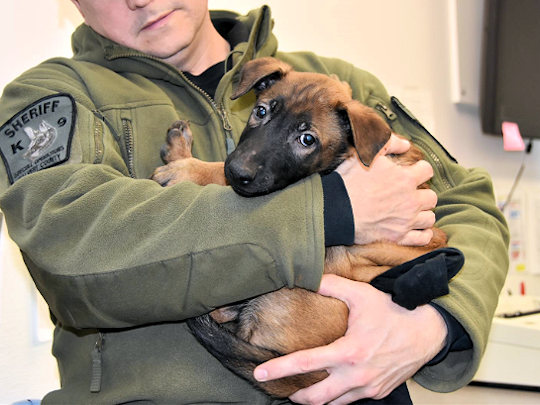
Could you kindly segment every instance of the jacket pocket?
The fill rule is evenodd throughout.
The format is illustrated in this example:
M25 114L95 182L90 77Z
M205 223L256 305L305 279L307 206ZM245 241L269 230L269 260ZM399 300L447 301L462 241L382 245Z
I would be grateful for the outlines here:
M455 164L457 161L440 143L423 125L404 105L397 97L393 96L391 98L392 107L393 105L401 114L405 116L407 120L413 123L413 125L425 132L445 153L449 159L451 159Z
M420 122L401 102L398 98L391 96L391 108L380 102L374 107L385 115L388 123L398 134L402 129L404 134L408 134L410 139L424 152L424 157L432 166L435 172L435 178L440 179L440 186L437 187L438 191L450 189L455 185L447 169L446 158L439 152L441 151L454 163L458 163L448 152L431 134Z

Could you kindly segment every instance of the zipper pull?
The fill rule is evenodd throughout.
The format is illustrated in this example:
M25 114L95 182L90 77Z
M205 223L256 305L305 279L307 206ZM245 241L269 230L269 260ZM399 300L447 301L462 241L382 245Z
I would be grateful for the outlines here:
M102 351L104 343L104 337L102 333L98 331L98 335L92 354L92 372L90 388L90 392L97 393L101 391L102 373Z
M234 150L236 146L233 139L232 134L232 127L229 120L228 116L223 104L220 102L218 109L219 114L222 121L223 127L225 131L226 140L226 151L228 156Z
M376 109L384 114L389 121L394 121L397 117L395 113L385 105L381 103L377 103L375 107Z
M228 118L228 116L223 104L224 103L220 103L218 110L223 124L223 128L227 131L232 131L232 127Z

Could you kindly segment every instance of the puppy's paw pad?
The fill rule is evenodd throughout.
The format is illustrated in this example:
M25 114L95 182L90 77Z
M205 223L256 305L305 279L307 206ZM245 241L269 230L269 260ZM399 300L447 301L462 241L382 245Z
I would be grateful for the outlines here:
M191 150L193 138L188 122L183 120L175 121L167 131L166 142L162 147L160 152L162 160L167 163L172 161L192 157Z

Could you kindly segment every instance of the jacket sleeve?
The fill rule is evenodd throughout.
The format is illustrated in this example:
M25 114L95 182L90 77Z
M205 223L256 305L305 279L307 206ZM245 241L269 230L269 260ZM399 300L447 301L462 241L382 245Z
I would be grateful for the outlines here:
M471 349L450 352L444 360L434 365L422 368L414 377L417 382L429 389L441 392L453 391L467 384L474 376L486 347L493 316L508 268L508 253L509 233L504 216L497 207L491 178L485 170L478 168L469 169L460 166L397 98L389 96L380 82L369 73L334 60L327 60L328 71L338 74L342 80L348 81L353 89L353 97L382 112L394 131L407 137L423 150L425 159L435 168L431 186L438 194L438 204L435 210L437 219L436 226L448 233L448 245L459 249L464 253L465 263L462 269L450 282L450 294L433 301L449 313L462 325L472 341Z
M0 164L0 206L5 215L10 235L22 251L24 259L38 288L48 303L55 317L65 325L77 328L122 328L151 323L181 320L229 303L287 286L317 289L322 273L324 257L322 190L320 176L313 176L281 192L258 198L244 198L237 195L228 187L210 185L203 188L188 182L164 189L151 180L131 178L117 142L115 130L104 123L75 73L65 66L47 63L28 72L7 86L0 102L0 125L39 99L59 93L68 94L75 100L76 115L69 161L25 176L10 184L5 165Z

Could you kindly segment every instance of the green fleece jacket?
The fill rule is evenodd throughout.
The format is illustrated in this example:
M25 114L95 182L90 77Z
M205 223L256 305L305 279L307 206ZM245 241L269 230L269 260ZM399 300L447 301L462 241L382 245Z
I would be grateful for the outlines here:
M115 44L83 25L73 35L74 58L53 58L23 74L6 87L0 102L0 148L4 164L0 166L0 206L6 218L10 235L19 246L32 277L50 307L55 328L53 352L58 361L62 388L45 396L44 403L121 403L135 401L162 403L273 403L270 399L222 367L189 333L183 321L223 305L287 286L318 289L324 261L323 202L320 175L313 176L266 197L241 198L228 187L183 183L165 189L148 179L155 167L162 165L159 152L169 125L179 118L189 119L194 136L193 154L206 161L223 161L237 141L255 100L252 93L231 102L231 92L243 63L258 56L276 56L299 70L334 73L351 84L356 99L380 111L394 131L411 138L423 151L436 172L431 185L438 194L437 225L449 234L449 244L464 251L467 263L450 284L450 294L436 301L462 324L472 340L473 349L450 353L441 363L421 369L415 377L420 384L437 391L455 390L472 379L485 347L491 320L506 272L508 233L503 217L496 207L489 175L484 170L461 168L397 100L389 96L377 78L340 60L319 57L310 53L279 53L268 7L243 15L213 11L212 20L234 47L229 57L232 68L225 73L213 100L175 68L155 58Z

